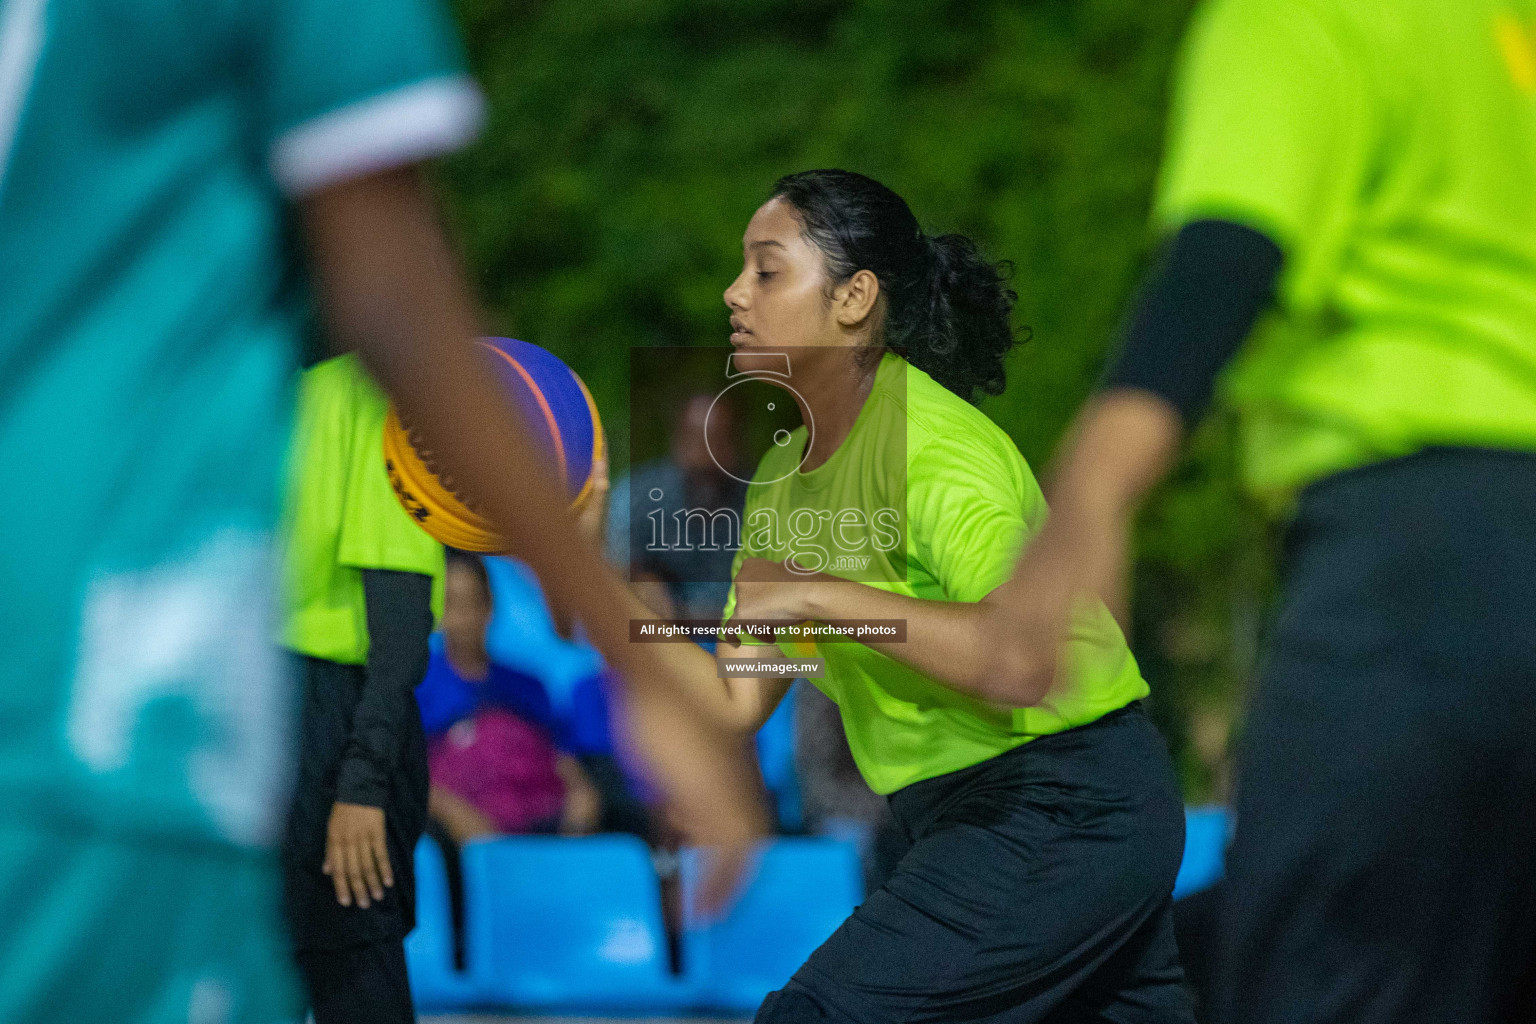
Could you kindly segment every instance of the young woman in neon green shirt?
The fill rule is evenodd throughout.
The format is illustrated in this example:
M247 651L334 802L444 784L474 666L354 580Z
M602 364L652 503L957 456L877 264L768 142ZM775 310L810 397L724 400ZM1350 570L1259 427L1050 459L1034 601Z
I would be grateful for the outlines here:
M811 171L783 178L746 229L743 270L727 291L736 371L780 386L800 407L803 424L763 456L749 491L719 659L785 659L747 631L752 620L895 620L906 630L900 641L784 643L785 654L824 658L824 673L810 680L838 702L854 756L871 787L887 796L910 845L895 872L759 1011L759 1021L1056 1020L1189 1021L1170 918L1170 893L1183 849L1183 810L1165 748L1139 705L1147 690L1118 627L1101 602L1079 610L1066 651L1067 679L1034 707L996 704L979 666L990 592L1007 579L1021 549L1042 524L1046 507L1030 471L1008 437L970 402L1004 390L1004 359L1015 342L1004 272L963 236L928 237L900 196L869 178L842 171ZM786 665L779 678L715 672L696 651L675 649L674 658L695 660L690 674L699 700L745 736L766 721L797 673Z

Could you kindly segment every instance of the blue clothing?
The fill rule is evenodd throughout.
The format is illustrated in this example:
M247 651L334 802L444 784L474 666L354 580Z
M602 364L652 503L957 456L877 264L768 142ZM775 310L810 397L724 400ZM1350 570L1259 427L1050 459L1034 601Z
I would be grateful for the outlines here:
M434 737L486 707L498 707L546 730L560 749L575 756L613 754L607 673L605 669L575 682L566 701L557 707L541 679L492 661L486 680L472 683L459 675L447 658L441 634L434 634L431 641L431 657L426 674L416 692L426 734Z
M615 751L611 712L611 689L614 685L610 670L605 668L600 672L586 677L578 682L572 690L565 722L566 743L570 752L578 756L595 755L613 755Z
M559 742L560 732L548 696L541 683L535 678L491 662L487 679L473 683L459 675L446 656L441 634L432 637L430 659L427 671L416 692L424 729L429 737L443 734L457 722L471 717L483 708L498 707L542 728Z
M492 661L539 678L549 693L552 705L563 710L572 700L579 684L603 669L603 659L591 645L581 640L567 640L557 632L536 574L523 563L504 557L486 557L484 561L491 587L493 609L486 639L487 650Z

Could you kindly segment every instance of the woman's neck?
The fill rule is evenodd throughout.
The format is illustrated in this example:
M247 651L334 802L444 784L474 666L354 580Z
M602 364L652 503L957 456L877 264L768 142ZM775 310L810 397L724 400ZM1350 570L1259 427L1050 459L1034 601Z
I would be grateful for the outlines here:
M796 395L803 419L815 427L809 438L809 449L800 467L801 471L811 471L825 464L848 437L873 388L881 358L870 358L871 353L864 349L850 348L842 351L846 358L831 360L826 370L796 383Z

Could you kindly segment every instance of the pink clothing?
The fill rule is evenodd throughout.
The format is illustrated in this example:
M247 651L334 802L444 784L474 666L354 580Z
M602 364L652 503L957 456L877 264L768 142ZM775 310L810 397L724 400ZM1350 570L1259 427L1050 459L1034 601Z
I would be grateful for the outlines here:
M449 791L483 812L502 833L524 833L550 827L559 818L565 798L564 784L556 769L557 749L545 731L508 711L492 707L459 721L429 743L429 764L432 783Z

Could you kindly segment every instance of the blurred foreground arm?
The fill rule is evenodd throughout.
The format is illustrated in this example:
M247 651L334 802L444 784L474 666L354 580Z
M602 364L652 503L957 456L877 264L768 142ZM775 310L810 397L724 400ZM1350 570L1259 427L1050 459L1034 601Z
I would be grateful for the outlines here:
M1184 429L1177 410L1163 398L1146 391L1118 387L1094 397L1077 418L1050 495L1051 512L1042 531L1025 551L1014 574L981 605L987 618L989 665L984 672L995 698L1016 706L1031 706L1044 700L1056 680L1060 649L1066 638L1073 609L1085 597L1098 597L1111 607L1122 607L1129 532L1142 496L1164 476L1176 456Z
M670 676L678 680L698 710L721 729L748 743L774 712L793 682L793 674L780 677L723 676L720 671L720 659L749 658L764 662L788 663L776 646L765 644L743 645L737 637L720 636L712 654L691 640L652 644ZM629 596L630 614L633 619L663 622L666 618L647 605L639 595L631 591Z
M764 831L766 819L754 787L755 771L739 745L700 715L665 672L650 645L628 643L629 606L623 584L579 532L556 481L540 461L509 403L500 395L471 343L483 331L428 192L417 170L408 168L356 179L312 193L299 204L305 240L327 328L343 347L355 348L408 423L417 430L513 545L511 553L531 565L554 604L571 609L581 619L591 640L621 673L630 691L629 710L636 744L683 816L692 840L741 852Z
M1171 468L1186 428L1198 420L1211 396L1218 372L1230 361L1271 299L1283 260L1280 248L1264 234L1236 223L1199 220L1180 229L1162 263L1151 274L1131 315L1121 355L1107 376L1104 389L1088 403L1071 428L1048 491L1051 512L1042 531L1023 554L1013 577L987 598L990 666L985 673L1008 702L1027 706L1042 701L1055 681L1059 654L1075 604L1086 595L1099 596L1111 609L1124 610L1129 534L1140 502Z

